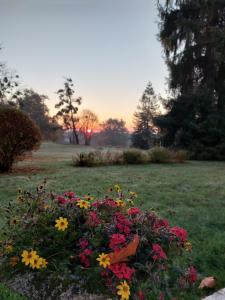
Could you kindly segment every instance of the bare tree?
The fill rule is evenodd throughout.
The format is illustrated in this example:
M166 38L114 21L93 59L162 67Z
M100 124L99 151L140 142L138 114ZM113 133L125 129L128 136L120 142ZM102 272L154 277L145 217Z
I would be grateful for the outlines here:
M77 124L79 120L76 116L78 112L78 107L81 103L81 97L75 98L73 96L75 92L73 89L73 84L72 79L68 78L67 78L64 83L64 89L61 89L57 91L57 93L59 97L59 101L55 106L55 108L59 108L60 109L58 112L56 116L63 120L64 124L66 128L72 130L73 134L73 139L72 137L71 142L74 144L79 144L79 138L77 130Z
M85 145L90 145L91 140L94 133L94 130L98 124L98 118L96 114L90 110L88 109L84 109L86 110L83 110L80 116L79 121L80 132L82 133L84 137Z

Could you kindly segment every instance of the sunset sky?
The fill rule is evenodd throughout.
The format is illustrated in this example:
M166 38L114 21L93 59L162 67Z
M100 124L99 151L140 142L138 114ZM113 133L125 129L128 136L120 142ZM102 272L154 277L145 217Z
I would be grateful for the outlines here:
M0 61L7 62L7 66L17 71L20 76L21 86L25 88L32 88L36 91L49 96L47 103L53 115L55 111L54 106L57 101L57 97L55 93L63 84L64 77L71 77L75 84L77 95L83 98L81 109L89 108L98 114L101 121L109 117L122 118L126 120L128 127L132 127L132 116L148 81L152 81L156 93L166 94L166 83L167 71L163 58L162 48L156 37L158 31L156 6L154 0L0 0L0 42L3 49L0 56Z

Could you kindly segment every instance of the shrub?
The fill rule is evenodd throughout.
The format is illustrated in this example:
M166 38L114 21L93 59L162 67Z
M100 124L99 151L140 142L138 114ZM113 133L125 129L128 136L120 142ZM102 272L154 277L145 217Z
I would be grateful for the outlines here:
M182 163L188 160L189 159L189 155L187 151L185 150L176 150L178 151L171 152L172 158L175 161L173 162Z
M74 166L85 167L91 167L105 165L115 165L113 164L119 165L123 163L123 159L122 152L120 151L114 151L108 150L104 151L96 150L97 151L83 152L79 153L72 157L73 164Z
M72 158L74 167L75 166L82 167L91 167L96 166L102 164L101 153L100 151L91 151L89 152L82 152L77 154Z
M0 106L0 172L7 172L11 170L13 164L17 159L21 159L26 152L37 149L39 146L41 138L40 130L27 115L16 109L6 106Z
M149 151L149 158L150 162L155 163L166 163L171 162L172 157L171 152L171 151L166 148L160 147L155 147Z
M11 203L8 210L8 224L4 227L5 238L2 242L2 249L3 255L1 259L2 266L1 273L5 274L8 269L10 276L29 271L36 276L35 283L41 278L42 282L52 277L59 288L62 279L69 284L73 283L81 291L88 291L96 294L101 293L106 294L114 298L116 294L119 299L140 299L145 298L150 299L183 299L193 286L197 279L197 273L191 261L191 244L188 240L188 234L184 228L170 226L169 221L161 218L152 210L144 211L135 205L137 194L132 191L128 193L122 191L117 184L114 188L110 188L107 196L100 199L94 199L92 195L78 195L70 191L60 195L53 193L47 194L44 186L38 187L35 194L20 190L16 204ZM124 289L124 294L118 293Z
M147 158L145 152L140 150L134 149L130 149L132 150L125 150L123 153L123 155L124 163L129 164L142 164L147 162Z

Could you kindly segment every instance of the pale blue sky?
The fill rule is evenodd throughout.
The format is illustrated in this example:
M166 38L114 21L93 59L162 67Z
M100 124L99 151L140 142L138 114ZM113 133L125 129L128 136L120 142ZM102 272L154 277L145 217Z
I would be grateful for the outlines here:
M124 118L130 127L133 113L136 109L137 103L148 81L152 81L155 91L165 95L166 85L167 69L163 60L162 48L156 37L158 30L155 0L0 0L0 42L3 48L0 58L19 73L23 87L32 88L37 91L48 95L50 99L47 103L53 114L54 105L57 101L56 90L62 87L64 77L70 76L74 81L78 95L83 98L82 108L89 108L96 112L102 121L108 117L115 117Z

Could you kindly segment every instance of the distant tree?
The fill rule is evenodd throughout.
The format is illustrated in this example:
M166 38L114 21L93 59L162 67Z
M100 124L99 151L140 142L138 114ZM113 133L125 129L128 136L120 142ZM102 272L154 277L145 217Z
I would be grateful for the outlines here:
M128 142L128 140L129 134L127 129L125 126L125 121L117 119L109 118L111 119L106 120L101 126L102 130L99 134L101 138L101 143L107 146L126 146Z
M82 111L79 117L79 125L80 131L83 135L84 137L85 145L90 145L91 140L94 133L94 130L98 124L98 118L96 114L90 110L86 109Z
M73 84L72 79L68 78L67 78L64 83L64 89L61 89L57 91L57 93L59 97L59 101L55 106L55 108L59 108L59 110L56 116L57 117L62 120L66 128L72 130L73 135L71 141L74 145L74 143L79 144L79 138L77 128L77 124L79 120L77 117L78 109L78 107L81 103L81 98L74 98L73 96L75 91L73 89Z
M159 97L155 93L153 89L152 84L149 82L141 98L137 107L137 111L134 114L134 131L131 136L132 144L135 147L143 149L148 149L152 146L154 142L155 130L154 119L159 112Z
M18 98L21 94L21 93L18 89L18 84L19 86L18 80L19 76L13 72L8 69L5 63L1 62L0 63L0 104L11 104L15 105L16 104L12 101ZM1 47L0 49L1 51Z
M7 172L11 170L13 164L17 159L21 159L26 152L37 149L40 145L41 135L39 129L29 117L27 114L25 114L17 109L10 106L5 105L0 105L0 168L0 172Z
M52 118L49 115L49 110L46 104L45 105L45 100L48 99L47 96L38 94L38 93L30 89L26 89L23 93L23 96L18 98L17 102L20 110L28 114L33 121L37 124L41 131L42 135L44 139L52 139L54 136L57 130L61 129L60 128L59 124Z

